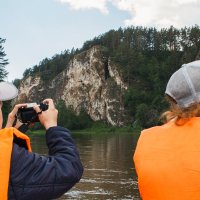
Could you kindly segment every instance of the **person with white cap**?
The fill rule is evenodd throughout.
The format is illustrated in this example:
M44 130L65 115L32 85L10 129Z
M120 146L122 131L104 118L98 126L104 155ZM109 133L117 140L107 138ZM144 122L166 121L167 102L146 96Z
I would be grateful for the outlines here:
M166 121L164 125L153 127L142 131L137 144L133 159L134 159L135 167L138 177L138 184L141 198L145 200L199 200L200 198L200 60L198 60L184 65L172 75L168 82L165 93L170 104L170 109L166 112L163 115Z
M18 94L18 91L16 87L12 84L8 82L0 82L0 110L2 107L3 103L2 101L10 100L15 98ZM0 112L0 130L2 127L3 119L2 112Z
M1 128L0 133L0 200L47 200L59 198L79 181L83 173L83 167L80 159L79 154L68 129L57 126L57 118L58 112L55 107L52 99L45 99L43 102L48 105L48 109L44 111L40 110L39 106L34 107L36 113L39 113L38 118L46 130L46 142L50 153L46 157L32 152L29 137L18 130L19 126L12 127L15 119L15 116L19 108L27 105L25 104L20 104L16 105L9 115L7 122L6 127L2 129L2 124L3 120L2 113L2 101L10 100L16 97L18 93L17 89L13 84L6 82L0 82L0 123Z

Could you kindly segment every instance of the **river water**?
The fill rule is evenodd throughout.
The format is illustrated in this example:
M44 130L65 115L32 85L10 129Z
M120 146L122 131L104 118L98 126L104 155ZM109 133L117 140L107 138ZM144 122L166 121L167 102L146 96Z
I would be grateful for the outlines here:
M81 159L84 167L84 173L81 181L77 184L69 191L60 198L60 200L80 200L97 200L114 200L112 199L127 200L132 199L136 200L140 200L139 195L137 184L137 179L134 168L132 158L136 143L138 138L137 134L129 134L125 133L115 134L107 133L109 134L91 134L87 133L83 134L75 134L71 133L79 150ZM47 154L48 151L46 147L44 136L36 136L32 135L31 139L33 151L42 154Z

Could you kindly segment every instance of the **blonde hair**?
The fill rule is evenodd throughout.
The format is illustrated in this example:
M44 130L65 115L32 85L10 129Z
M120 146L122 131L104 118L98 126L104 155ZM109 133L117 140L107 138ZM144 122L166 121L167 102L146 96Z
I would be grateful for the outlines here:
M200 103L195 103L190 105L189 107L185 108L180 107L173 98L167 95L166 98L166 99L170 105L170 109L162 114L161 117L161 118L165 123L171 121L169 120L174 120L177 126L178 125L182 125L186 123L190 118L195 117L200 117Z

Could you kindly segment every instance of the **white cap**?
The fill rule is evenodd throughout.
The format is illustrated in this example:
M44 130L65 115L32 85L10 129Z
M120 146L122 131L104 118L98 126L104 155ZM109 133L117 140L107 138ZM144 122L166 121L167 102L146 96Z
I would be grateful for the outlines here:
M0 82L0 101L4 101L14 99L18 94L18 90L12 83L6 82Z
M165 93L172 97L177 103L180 107L188 108L191 104L196 103L200 103L200 60L186 64L182 65L182 67L173 74L169 80L166 89Z

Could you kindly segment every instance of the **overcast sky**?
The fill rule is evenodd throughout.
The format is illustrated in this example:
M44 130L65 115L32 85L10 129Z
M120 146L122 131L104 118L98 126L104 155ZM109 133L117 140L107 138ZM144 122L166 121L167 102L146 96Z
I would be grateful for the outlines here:
M37 64L45 58L50 58L54 55L60 53L66 49L80 48L86 40L89 40L112 29L117 29L120 27L126 27L131 25L135 26L158 27L156 28L168 27L172 25L178 28L186 26L200 25L200 0L14 0L0 0L0 37L6 39L4 46L5 52L10 63L7 67L9 74L7 80L11 81L17 78L21 78L25 69L32 67Z

